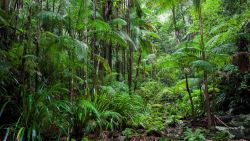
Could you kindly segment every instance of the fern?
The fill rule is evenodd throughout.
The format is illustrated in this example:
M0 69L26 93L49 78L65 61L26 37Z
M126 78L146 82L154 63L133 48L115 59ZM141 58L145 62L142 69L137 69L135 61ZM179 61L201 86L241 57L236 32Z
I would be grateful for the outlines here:
M205 141L206 140L201 130L200 129L196 129L193 133L191 129L189 129L185 131L184 134L185 138L184 136L184 140L189 141Z

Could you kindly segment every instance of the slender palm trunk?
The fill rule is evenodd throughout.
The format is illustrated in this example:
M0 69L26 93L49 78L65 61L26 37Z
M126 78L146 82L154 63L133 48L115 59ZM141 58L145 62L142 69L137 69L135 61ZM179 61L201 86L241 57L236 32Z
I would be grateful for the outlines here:
M117 44L116 53L116 74L117 72L116 80L119 81L120 79L120 62L121 64L119 57L119 51L118 47L119 47Z
M116 47L115 52L116 50L116 71L117 75L116 80L119 81L120 79L120 62L121 64L119 57L119 46L117 43ZM116 10L116 14L115 15L117 19L119 16L119 10L117 5ZM119 30L119 26L117 23L116 28L118 30ZM122 3L118 3L118 5L120 4Z
M130 92L132 91L132 85L133 77L132 79L133 73L133 46L132 48L131 44L129 44L129 49L128 64L128 84ZM133 1L129 0L126 2L128 2L127 7L128 5L127 20L128 22L127 27L127 31L128 35L132 36L130 35L132 35L130 28L131 25L130 20L130 11L132 6L131 2Z
M98 74L96 73L99 72L95 69L97 69L97 65L98 65L97 59L95 59L95 56L97 53L98 48L97 50L96 40L96 36L95 33L93 39L92 44L93 48L92 53L92 59L94 60L94 64L93 77L93 93L94 95L97 87L97 81L98 77L97 79ZM96 6L96 0L93 0L93 20L97 19L96 18L97 11Z
M213 123L212 122L212 118L210 104L209 96L208 91L208 76L206 71L204 71L203 79L204 87L204 98L205 106L207 114L208 121L208 125L209 129L211 127ZM205 47L204 40L203 25L202 10L203 9L199 8L199 12L198 13L199 17L199 21L200 35L201 37L200 42L201 48L202 52L201 50L202 59L205 60L206 60Z
M123 57L123 70L122 68L123 78L125 82L126 80L126 74L127 64L126 57L127 59L126 55L127 57L126 53L126 49L123 49L123 53L122 51Z
M139 57L137 63L136 74L135 79L134 92L137 88L137 85L139 74L140 67L142 55L142 50L140 47L139 53Z
M126 49L123 49L122 52L122 63L123 61L122 72L123 80L126 81L127 64L126 57L127 59L126 55L126 51L127 53ZM127 5L127 0L123 0L122 2L122 6L124 13L123 14L123 18L126 19L128 18L125 16L127 16L126 12L125 12L127 8L126 9ZM124 31L127 27L128 26L126 26L121 27L123 28Z
M130 47L129 62L128 78L128 83L130 92L132 90L132 86L133 76L132 78L133 74L133 51L132 47Z
M179 31L177 27L177 23L176 14L176 6L173 4L171 11L172 10L173 21L175 33L176 43L179 44L180 43L179 36Z
M109 22L110 21L113 10L112 11L113 7L113 1L111 0L107 0L104 2L103 9L103 19L107 22ZM112 52L113 54L112 47L111 39L109 43L104 43L103 50L104 54L105 52L104 59L105 57L108 61L109 66L112 71Z

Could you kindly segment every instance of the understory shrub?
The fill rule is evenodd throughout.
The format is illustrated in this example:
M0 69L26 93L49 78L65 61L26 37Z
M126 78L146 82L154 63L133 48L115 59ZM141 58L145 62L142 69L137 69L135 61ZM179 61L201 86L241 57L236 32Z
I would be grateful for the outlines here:
M204 134L203 134L201 129L197 129L193 131L191 129L187 129L184 133L184 140L189 141L205 141L205 139Z

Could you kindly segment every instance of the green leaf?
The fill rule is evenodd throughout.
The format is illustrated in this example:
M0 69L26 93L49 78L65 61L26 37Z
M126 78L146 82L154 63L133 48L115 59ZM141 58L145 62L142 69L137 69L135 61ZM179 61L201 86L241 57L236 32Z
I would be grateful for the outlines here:
M18 132L17 136L17 140L19 141L22 141L23 140L25 128L23 127L21 127Z
M0 112L0 119L5 108L10 101L10 99L8 99L2 106Z

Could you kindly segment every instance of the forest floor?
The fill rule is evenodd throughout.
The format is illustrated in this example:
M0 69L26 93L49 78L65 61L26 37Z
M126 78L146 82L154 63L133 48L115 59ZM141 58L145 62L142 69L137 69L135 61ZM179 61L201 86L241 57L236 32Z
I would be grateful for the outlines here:
M116 131L112 132L108 131L104 131L100 134L93 133L88 136L88 139L96 141L104 140L107 141L143 141L182 141L185 133L184 130L187 128L191 128L192 130L193 131L197 129L202 129L205 133L205 135L206 141L215 141L213 140L225 141L225 139L222 134L218 134L217 130L218 131L224 131L228 133L233 139L227 139L227 141L249 141L250 139L250 127L249 120L250 115L237 115L235 116L214 116L215 118L215 125L213 128L209 129L206 127L207 123L207 118L205 117L200 118L195 120L187 119L182 121L182 122L172 126L173 127L167 127L163 130L158 132L156 131L148 132L144 129L143 128L139 129L134 129L135 133L132 135L128 137L124 136L121 131Z

